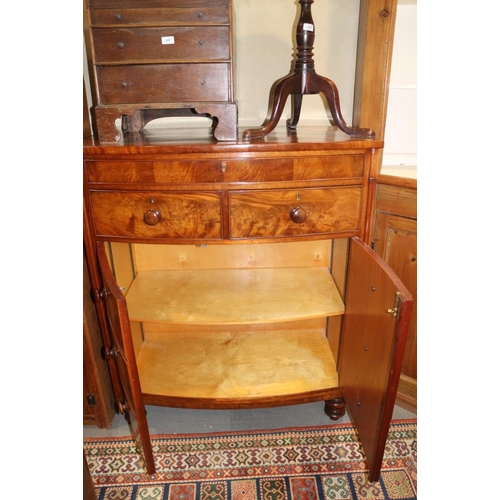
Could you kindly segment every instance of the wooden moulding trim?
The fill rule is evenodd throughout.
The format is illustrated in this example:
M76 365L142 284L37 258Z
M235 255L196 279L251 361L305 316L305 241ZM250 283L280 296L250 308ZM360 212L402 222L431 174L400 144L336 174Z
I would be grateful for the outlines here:
M144 393L143 397L145 405L162 406L173 408L206 409L242 409L265 408L303 404L342 398L341 391L337 388L332 388L327 390L314 391L303 393L284 396L280 395L272 397L251 399L237 398L220 399L175 397L157 395ZM329 424L327 419L324 424Z
M413 189L417 189L417 179L390 175L382 174L378 176L377 183L387 185L399 187L403 187Z

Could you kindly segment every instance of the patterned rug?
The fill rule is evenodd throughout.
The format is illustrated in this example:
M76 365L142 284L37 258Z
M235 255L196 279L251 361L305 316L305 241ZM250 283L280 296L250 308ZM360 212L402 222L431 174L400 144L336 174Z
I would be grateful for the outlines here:
M157 472L154 476L147 475L132 440L125 438L96 438L84 440L84 450L99 500L338 500L412 500L417 498L417 421L412 419L392 421L383 461L380 481L373 483L367 482L366 466L355 428L350 424L336 424L327 426L264 431L185 435L153 436L152 440Z

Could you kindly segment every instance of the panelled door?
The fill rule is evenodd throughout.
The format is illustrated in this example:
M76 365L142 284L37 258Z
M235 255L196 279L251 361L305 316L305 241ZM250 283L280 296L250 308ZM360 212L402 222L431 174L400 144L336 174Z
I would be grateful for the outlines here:
M410 293L388 265L367 245L358 238L352 238L350 244L344 317L339 359L339 387L353 422L356 426L369 466L369 481L378 481L386 441L396 397L413 301Z
M154 474L155 469L149 432L132 339L126 300L115 280L110 268L103 243L97 242L97 256L102 278L103 286L99 294L105 305L107 320L107 325L112 341L112 346L107 353L110 361L116 363L117 369L122 387L122 392L125 400L118 402L120 410L124 414L131 427L133 436L139 449L142 453L149 474Z

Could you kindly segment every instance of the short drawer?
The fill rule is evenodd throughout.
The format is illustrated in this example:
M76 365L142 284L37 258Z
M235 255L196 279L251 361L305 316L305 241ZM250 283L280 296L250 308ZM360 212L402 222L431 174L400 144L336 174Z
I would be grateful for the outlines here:
M100 93L100 104L136 104L180 102L205 102L212 101L223 102L228 101L230 96L229 81L229 65L225 63L215 63L193 64L164 64L117 66L97 66L97 76Z
M330 235L341 233L357 234L360 229L361 219L362 194L363 190L362 186L350 186L329 188L251 191L232 191L229 196L230 210L230 238L236 239L243 238L260 238L323 234Z
M95 60L97 64L110 63L121 63L140 62L147 63L181 61L205 61L228 60L230 56L229 51L229 28L225 26L216 26L212 27L172 27L113 29L96 29L92 31L93 35L95 54Z
M209 239L216 239L221 238L221 198L220 193L194 193L184 192L180 193L96 191L90 191L90 197L96 234L102 237L156 238Z
M228 0L212 0L208 2L204 0L162 0L161 2L149 0L89 0L90 16L91 25L157 25L188 23L186 24L201 23L229 23L229 17Z

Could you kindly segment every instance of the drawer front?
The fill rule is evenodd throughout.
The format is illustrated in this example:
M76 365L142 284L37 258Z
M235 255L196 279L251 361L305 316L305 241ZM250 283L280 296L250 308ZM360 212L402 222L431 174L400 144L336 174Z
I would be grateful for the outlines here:
M93 34L96 64L111 63L143 62L147 63L177 61L204 61L229 60L229 29L226 25L217 27L175 27L112 29L93 29Z
M229 23L229 15L228 0L212 0L208 2L204 0L162 0L161 2L148 0L143 1L137 0L89 0L91 25L119 26L124 25L148 25L157 26L183 23L190 24L201 23Z
M108 237L154 238L216 239L221 238L221 204L220 193L177 193L92 191L90 196L96 232L97 236Z
M338 233L350 233L355 234L360 230L362 197L363 190L361 186L350 186L318 189L313 189L250 191L236 191L230 192L230 238L234 239L245 238L259 238L322 234L331 235Z
M225 182L260 182L306 180L354 179L363 177L365 160L363 155L343 155L335 156L330 155L326 156L308 156L260 159L234 160L224 161L225 167Z
M220 159L214 160L205 159L196 161L190 160L155 161L112 161L86 160L85 165L87 179L88 183L199 183L232 182L236 183L251 182L271 182L276 181L349 179L354 181L363 178L364 170L364 156L360 155L343 156L259 159L231 160Z
M100 91L100 104L132 104L192 102L196 101L205 102L210 101L225 102L229 100L229 65L225 63L208 63L204 64L182 64L142 65L97 67L98 82Z
M123 184L144 183L148 184L159 183L177 184L196 183L209 183L222 182L224 178L222 162L215 160L193 161L111 161L87 160L84 165L88 183L106 183Z

